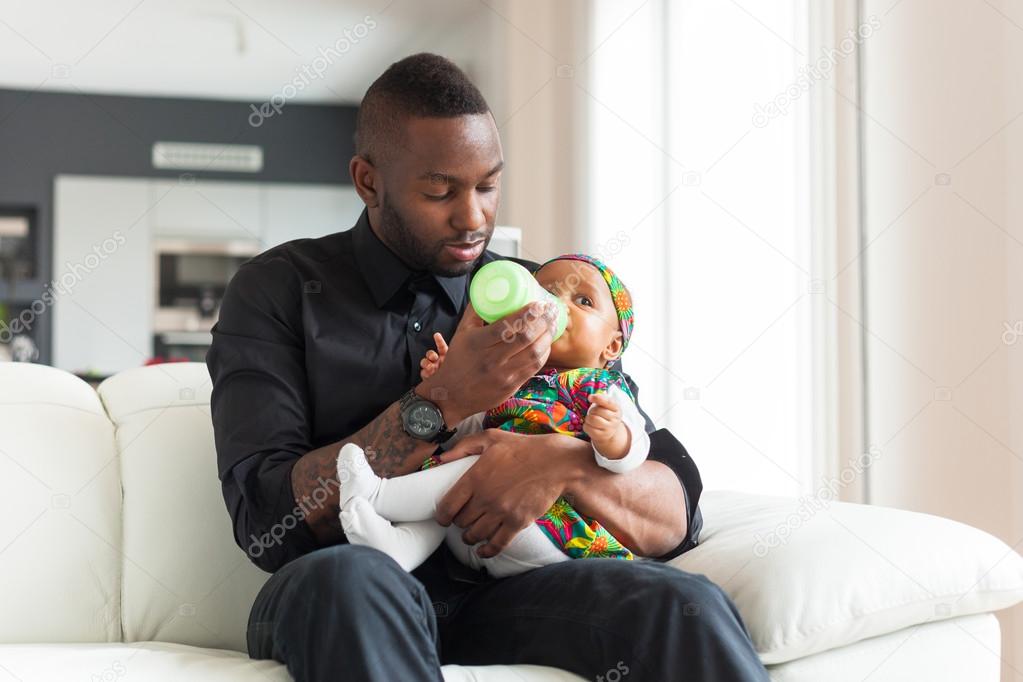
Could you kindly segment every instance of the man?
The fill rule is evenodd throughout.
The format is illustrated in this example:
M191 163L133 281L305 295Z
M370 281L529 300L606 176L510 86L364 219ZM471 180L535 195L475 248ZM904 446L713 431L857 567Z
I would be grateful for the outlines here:
M365 449L374 471L384 477L409 473L436 450L460 421L505 399L543 366L549 352L553 322L549 310L525 308L498 325L485 326L466 301L470 274L497 256L485 250L495 225L503 158L496 126L483 97L456 66L441 57L421 53L393 64L368 90L359 111L351 177L366 207L354 229L317 239L297 240L271 249L240 267L225 296L208 359L214 382L212 404L221 482L238 543L258 566L274 573L253 603L248 632L249 656L283 661L296 681L441 681L441 664L533 663L570 670L590 680L627 672L632 680L767 680L741 618L724 592L705 578L660 563L696 545L700 526L698 473L679 442L645 418L651 435L650 460L629 474L612 474L596 466L588 442L555 434L528 436L494 430L466 437L451 450L484 454L439 505L438 521L463 528L462 539L492 557L563 494L579 512L596 518L635 553L658 560L572 559L501 580L466 568L443 546L410 575L381 551L346 543L338 518L336 460L341 444L354 441ZM451 341L444 364L421 383L418 368L437 330Z

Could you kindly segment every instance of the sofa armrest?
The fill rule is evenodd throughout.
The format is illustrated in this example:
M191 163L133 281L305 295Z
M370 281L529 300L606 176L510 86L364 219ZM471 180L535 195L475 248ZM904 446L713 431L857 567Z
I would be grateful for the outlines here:
M756 649L765 664L781 663L925 622L997 610L1023 601L1023 558L1002 541L976 528L937 516L877 506L837 502L816 497L788 498L709 490L703 496L704 527L700 545L670 562L674 567L705 575L724 589L737 606L749 630Z

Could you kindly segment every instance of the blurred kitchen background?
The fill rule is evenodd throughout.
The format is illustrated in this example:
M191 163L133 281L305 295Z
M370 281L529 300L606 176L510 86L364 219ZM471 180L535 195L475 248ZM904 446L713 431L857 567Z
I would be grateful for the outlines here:
M203 357L225 284L242 260L280 242L350 228L362 207L347 177L355 112L364 89L392 62L415 51L438 51L463 67L487 96L500 129L507 162L495 249L539 261L570 249L591 251L612 263L635 294L638 326L623 365L638 381L645 411L677 434L698 461L707 487L845 499L924 511L970 523L1021 549L1023 539L1023 120L1023 4L1009 0L302 0L0 1L0 359L52 364L94 381L139 364ZM1023 617L1019 608L1002 613L1004 680L1023 680Z

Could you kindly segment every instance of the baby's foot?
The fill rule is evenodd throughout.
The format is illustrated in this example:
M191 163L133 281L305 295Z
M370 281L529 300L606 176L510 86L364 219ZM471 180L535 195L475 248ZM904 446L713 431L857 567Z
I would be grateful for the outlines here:
M352 498L357 496L371 500L378 490L382 479L375 474L368 462L362 449L354 443L348 443L341 448L337 461L337 471L340 484L340 505L343 510Z
M373 546L376 538L389 535L384 526L392 527L389 521L380 516L366 499L361 497L353 497L343 505L339 516L345 535L351 544Z
M341 509L340 520L345 534L350 544L367 546L381 551L393 558L404 570L411 571L421 564L442 542L445 529L433 520L393 524L377 512L369 501L361 497L354 497Z

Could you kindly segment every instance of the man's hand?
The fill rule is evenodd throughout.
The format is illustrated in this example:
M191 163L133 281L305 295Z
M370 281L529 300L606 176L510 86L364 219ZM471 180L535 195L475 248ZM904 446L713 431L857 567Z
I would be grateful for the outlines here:
M545 513L582 471L584 461L592 462L592 449L585 441L558 434L530 435L518 434L496 429L488 429L480 433L467 436L441 456L442 461L450 461L468 455L483 455L451 488L437 506L436 521L445 526L454 524L464 529L462 539L466 544L473 545L483 540L489 541L476 551L481 558L494 557L507 546L514 536Z
M537 303L529 305L491 325L486 325L469 303L465 310L445 355L443 363L417 387L417 394L439 405L446 424L455 424L472 414L491 408L507 399L527 380L540 370L548 358L555 327L556 306L552 303Z
M525 435L488 428L481 433L467 436L440 457L443 462L474 454L483 455L448 492L438 505L437 521L445 525L452 522L465 529L463 540L470 544L489 539L477 552L480 557L491 557L503 550L515 534L544 514L558 497L563 497L581 514L596 519L624 545L640 556L655 557L668 552L683 540L687 531L686 500L677 476L668 466L658 461L648 460L635 470L622 474L610 472L595 463L591 443L561 434Z

